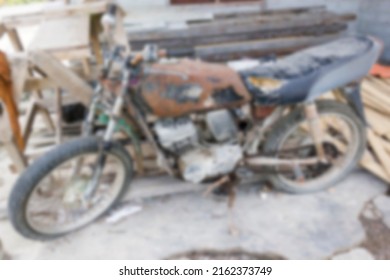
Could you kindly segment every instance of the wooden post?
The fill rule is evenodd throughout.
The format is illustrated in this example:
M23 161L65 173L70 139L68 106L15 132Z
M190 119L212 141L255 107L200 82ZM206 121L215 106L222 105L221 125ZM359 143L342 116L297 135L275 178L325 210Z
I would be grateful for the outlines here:
M4 143L4 146L6 150L13 162L15 169L16 170L12 170L12 171L20 173L24 171L27 166L27 161L25 157L18 147L14 140Z
M101 16L99 15L93 15L91 18L91 32L90 30L91 36L91 42L93 51L96 58L96 60L97 64L102 65L103 65L103 57L101 48L99 40L99 34L101 30L101 27L100 22Z
M62 92L60 88L57 88L56 91L56 142L58 145L61 144L62 140Z
M6 33L6 29L4 25L5 24L0 24L0 40L5 33Z

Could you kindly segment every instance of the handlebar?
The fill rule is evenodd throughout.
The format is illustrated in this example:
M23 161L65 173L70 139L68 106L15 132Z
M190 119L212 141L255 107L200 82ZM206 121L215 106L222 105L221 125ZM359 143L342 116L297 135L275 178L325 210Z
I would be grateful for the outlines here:
M125 46L118 46L114 39L113 33L117 26L117 19L118 7L115 3L111 3L107 5L107 9L101 20L101 24L102 24L108 40L110 46L113 50L109 59L105 63L102 71L101 78L105 79L109 76L112 66L113 62L117 59L126 48ZM156 61L160 58L173 57L194 56L195 52L194 49L176 50L159 50L156 45L146 45L144 51L129 56L125 62L127 67L133 67L143 62L152 62ZM125 55L128 56L128 48Z

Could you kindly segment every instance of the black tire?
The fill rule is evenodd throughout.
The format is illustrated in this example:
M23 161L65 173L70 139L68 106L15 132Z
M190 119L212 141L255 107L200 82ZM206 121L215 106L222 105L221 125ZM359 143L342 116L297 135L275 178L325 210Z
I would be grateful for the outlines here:
M18 179L13 188L9 199L8 208L11 223L18 232L25 237L31 239L44 241L49 240L63 236L70 232L64 232L60 234L48 234L39 232L31 227L28 222L26 216L26 207L29 197L36 186L44 177L50 173L57 167L66 161L77 156L88 153L97 153L101 144L101 139L94 137L86 137L67 142L61 145L52 150L37 160L25 170L23 174ZM132 160L130 156L123 146L114 141L106 153L116 156L124 166L126 171L122 186L118 194L110 205L100 216L107 212L126 192L133 176L133 167ZM77 230L87 225L87 223L75 229Z
M274 173L268 176L268 178L276 189L294 194L302 194L320 191L331 187L346 176L356 165L361 158L366 148L366 131L365 126L362 121L351 108L346 104L330 100L322 100L316 102L319 115L326 113L335 113L343 116L351 121L356 129L357 134L354 140L358 142L352 158L347 166L343 166L338 175L328 180L324 179L323 182L307 188L289 183L288 181L282 179L280 174ZM276 154L284 138L290 129L305 120L304 112L302 108L298 108L280 119L272 128L267 137L263 151L270 156L277 156Z

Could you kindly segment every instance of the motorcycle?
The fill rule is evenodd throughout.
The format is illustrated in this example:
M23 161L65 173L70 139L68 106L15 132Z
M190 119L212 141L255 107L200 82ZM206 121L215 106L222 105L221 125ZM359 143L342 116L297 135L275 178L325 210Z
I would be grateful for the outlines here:
M239 182L242 178L264 174L276 189L296 194L315 192L329 188L346 176L361 158L366 146L365 119L359 83L379 57L382 46L374 37L354 36L304 50L282 58L264 61L257 60L244 67L240 63L214 64L198 60L170 58L171 54L152 45L146 47L142 53L130 54L120 46L115 47L105 64L100 81L96 88L83 127L83 137L59 145L32 163L18 179L13 188L9 201L10 220L17 231L28 239L46 240L56 238L83 227L108 211L127 191L136 170L141 174L145 171L141 143L148 142L157 155L157 164L170 175L192 183L210 183L213 187ZM115 17L116 9L113 4L105 16L107 26ZM328 91L338 92L338 99L323 98ZM119 76L114 74L113 65L120 62L122 66ZM131 156L126 147L129 143L133 149ZM126 137L117 138L119 132L125 133Z

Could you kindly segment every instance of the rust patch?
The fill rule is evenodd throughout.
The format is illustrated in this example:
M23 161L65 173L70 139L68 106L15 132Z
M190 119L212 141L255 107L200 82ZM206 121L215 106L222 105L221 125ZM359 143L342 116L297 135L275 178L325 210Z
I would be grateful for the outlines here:
M263 119L269 116L275 110L276 106L268 106L256 105L252 107L252 111L254 118L259 119Z
M144 82L142 88L142 97L151 109L154 114L160 117L176 117L195 112L206 111L222 108L231 108L241 106L245 104L251 100L251 96L245 87L240 77L235 71L224 65L220 64L213 64L185 59L174 63L156 64L144 69Z
M164 98L176 100L179 103L183 103L192 102L196 103L200 101L199 100L202 94L203 90L199 85L193 84L184 84L182 85L168 85L165 92L162 93L162 94Z

